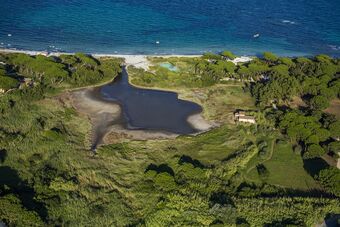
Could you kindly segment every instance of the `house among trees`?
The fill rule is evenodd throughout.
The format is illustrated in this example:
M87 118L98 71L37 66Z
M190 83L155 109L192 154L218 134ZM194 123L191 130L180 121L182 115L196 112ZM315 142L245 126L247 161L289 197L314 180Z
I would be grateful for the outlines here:
M256 124L256 121L254 116L247 116L245 111L238 111L234 113L234 118L236 122L241 122L253 124Z

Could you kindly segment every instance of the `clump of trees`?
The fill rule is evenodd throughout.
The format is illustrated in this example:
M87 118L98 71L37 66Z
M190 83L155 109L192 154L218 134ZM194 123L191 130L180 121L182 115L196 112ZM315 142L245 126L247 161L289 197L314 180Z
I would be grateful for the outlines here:
M279 57L272 53L266 51L263 55L263 58L254 58L252 61L235 65L231 60L237 57L229 51L225 51L220 54L206 53L200 59L196 59L194 73L199 76L203 86L210 86L226 79L241 80L250 82L251 92L256 99L258 104L264 106L273 103L282 103L289 102L293 96L301 96L312 109L321 110L327 108L329 101L334 98L339 96L340 85L339 72L339 60L325 55L319 55L314 58L309 58L301 57L295 58Z
M8 194L4 196L3 197L0 193L0 219L10 226L43 226L44 224L40 217L36 212L27 210L22 204L21 200L15 195L13 194Z
M326 153L326 150L319 144L323 144L330 139L331 132L320 122L320 118L312 115L305 115L297 111L290 111L292 112L283 113L279 119L279 126L291 139L295 143L302 143L305 148L304 158L312 158L321 156Z
M261 179L265 179L264 180L268 178L269 177L269 173L268 169L263 165L265 164L258 164L256 167L258 173Z
M4 89L2 90L6 91L10 89L18 87L19 81L15 78L12 77L7 74L7 70L5 66L4 65L0 65L0 89Z
M316 177L316 178L322 185L327 191L335 195L340 197L340 170L334 167L330 167L320 171Z
M260 80L252 85L252 95L256 98L258 105L266 105L272 103L289 102L293 96L301 96L312 109L317 110L322 110L327 108L331 99L338 97L339 93L339 82L338 71L339 73L338 59L333 59L327 56L323 55L316 56L314 59L310 59L302 57L296 58L280 58L270 53L264 53L264 59L259 62L264 62L269 66L269 70L266 72L262 72L265 79Z
M54 56L48 57L41 55L33 56L19 53L21 54L9 54L3 55L12 71L18 75L29 78L44 85L51 86L82 86L89 85L100 82L106 78L113 78L120 72L121 68L120 66L121 60L117 59L109 58L98 60L89 55L78 53L74 55L61 55L58 57ZM13 86L14 82L7 79L8 82Z

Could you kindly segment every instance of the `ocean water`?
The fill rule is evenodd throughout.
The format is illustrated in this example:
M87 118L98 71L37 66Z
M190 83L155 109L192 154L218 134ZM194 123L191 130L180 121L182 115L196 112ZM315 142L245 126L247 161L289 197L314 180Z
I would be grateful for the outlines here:
M227 49L241 55L255 55L267 50L282 55L308 55L324 53L340 57L340 0L334 0L236 0L89 0L0 0L0 48L14 48L28 50L40 50L74 52L80 51L89 53L118 54L198 54L208 51L218 52ZM253 38L256 33L259 37Z

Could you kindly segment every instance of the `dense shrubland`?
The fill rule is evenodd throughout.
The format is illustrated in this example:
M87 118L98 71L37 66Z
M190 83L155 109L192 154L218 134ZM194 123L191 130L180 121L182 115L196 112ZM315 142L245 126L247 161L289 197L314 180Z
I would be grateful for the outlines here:
M130 68L132 82L138 85L168 88L202 88L200 98L208 97L211 102L205 105L218 113L225 111L224 105L234 108L228 101L239 96L239 92L250 92L257 104L249 113L255 116L258 122L256 126L226 124L198 136L181 136L175 140L153 141L134 141L103 146L98 149L95 155L89 151L90 145L87 136L90 129L90 123L73 109L52 97L65 90L104 82L114 78L120 71L120 59L97 59L83 54L63 55L58 57L30 56L22 54L3 54L0 58L7 65L0 65L0 87L9 92L0 95L0 219L10 226L44 226L49 225L72 226L282 226L311 226L324 218L340 212L339 196L339 170L328 165L308 174L305 170L306 163L318 159L326 154L335 158L339 148L339 120L323 111L329 101L339 96L339 60L322 55L312 58L282 58L269 53L250 62L236 65L227 60L237 57L228 51L220 55L206 54L201 58L167 59L179 68L179 72L173 72L155 65L150 72ZM292 100L297 95L305 102L300 108L293 107ZM27 77L33 82L24 86L18 85ZM157 64L165 59L152 59Z
M58 57L53 56L49 57L43 56L42 55L32 56L25 54L19 53L17 54L4 54L1 58L7 63L6 67L2 65L1 73L0 77L6 77L7 83L1 83L0 86L6 89L9 85L13 85L9 87L15 87L13 80L18 80L16 83L26 78L33 80L37 84L41 84L42 86L61 87L77 87L95 84L108 79L115 75L120 71L120 66L119 68L120 61L109 59L102 59L99 61L91 56L80 53L73 55L61 55ZM10 78L12 82L10 83Z
M76 168L66 165L67 156L78 156L77 152L83 154L89 145L86 138L89 128L88 123L78 117L73 109L63 106L55 99L46 97L57 94L67 88L75 88L111 80L120 72L120 59L102 59L98 60L83 54L72 56L49 57L41 56L31 56L24 54L2 54L1 59L5 64L1 64L0 87L8 92L0 95L0 219L10 226L42 226L47 223L55 225L59 223L71 223L73 218L64 216L63 203L75 203L76 197L72 200L67 192L79 187L77 178L69 172L68 168ZM30 83L24 83L29 78Z

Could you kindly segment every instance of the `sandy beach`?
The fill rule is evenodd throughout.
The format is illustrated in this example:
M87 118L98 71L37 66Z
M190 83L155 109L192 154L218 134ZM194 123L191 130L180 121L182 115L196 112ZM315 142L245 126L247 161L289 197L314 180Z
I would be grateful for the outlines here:
M70 96L72 106L80 113L85 115L90 119L92 126L91 134L90 135L92 147L93 148L103 143L103 138L109 130L109 126L115 123L115 121L119 120L121 115L121 109L118 104L110 103L102 101L94 96L94 88L89 88L75 91L69 93L69 98Z
M202 131L207 131L215 127L215 124L211 123L204 119L201 113L197 114L196 114L189 116L187 120L192 127L199 131L204 132Z
M108 57L120 58L124 58L126 66L133 66L137 68L143 68L144 70L148 70L151 64L148 60L147 58L150 57L161 57L165 58L176 57L199 57L203 55L141 55L119 54L105 54L89 53L93 56L97 58ZM23 53L31 55L36 55L55 56L59 56L64 54L68 55L72 55L76 53L74 53L68 52L70 53L64 52L57 52L35 51L19 50L13 49L1 49L0 47L0 52L5 53Z

